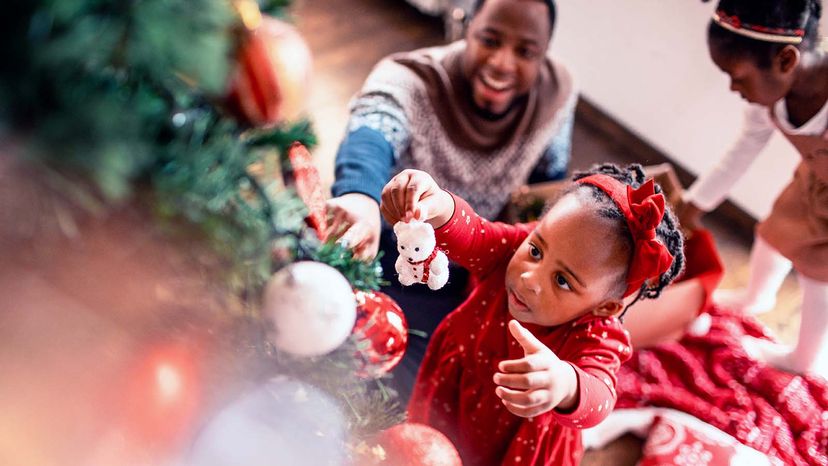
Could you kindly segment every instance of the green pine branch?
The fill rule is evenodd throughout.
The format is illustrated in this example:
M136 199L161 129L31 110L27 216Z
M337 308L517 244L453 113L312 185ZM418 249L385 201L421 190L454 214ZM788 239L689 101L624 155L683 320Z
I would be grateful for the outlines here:
M376 379L362 378L355 375L361 368L360 361L356 356L359 342L352 336L342 345L330 354L314 358L295 357L288 354L273 352L270 359L280 372L304 381L323 390L338 400L349 423L349 430L356 438L368 436L399 423L405 420L404 410L398 405L396 392L384 383L392 376L386 375Z
M259 7L262 12L270 15L279 17L283 18L287 16L289 8L293 0L258 0Z
M384 253L380 252L376 258L370 261L359 260L354 257L352 250L337 242L325 242L310 252L309 259L325 263L339 270L348 280L354 288L361 290L376 290L388 283L382 279L382 270L380 264L380 259Z
M298 140L309 148L317 144L309 121L290 122L270 129L246 129L228 116L221 102L232 61L233 27L238 20L228 0L35 0L6 4L0 19L0 100L0 135L14 135L28 156L56 175L50 177L74 198L97 210L137 200L136 193L149 191L153 208L172 233L181 222L200 231L204 241L227 263L227 288L254 307L268 278L279 268L296 259L318 260L339 269L356 289L376 289L382 284L378 261L364 262L355 260L351 251L336 243L321 244L303 222L307 210L291 190L278 191L250 174L251 165L264 162L274 148L284 162L289 145ZM322 360L278 364L280 370L301 375L339 397L348 409L355 429L373 431L394 421L390 394L375 382L354 377L353 355L356 347L351 343ZM289 0L260 0L264 12L286 15Z
M308 150L312 150L317 144L317 139L313 131L311 122L306 119L268 129L257 129L249 130L244 136L245 140L250 147L269 147L276 148L283 157L287 157L289 147L295 142L301 142Z

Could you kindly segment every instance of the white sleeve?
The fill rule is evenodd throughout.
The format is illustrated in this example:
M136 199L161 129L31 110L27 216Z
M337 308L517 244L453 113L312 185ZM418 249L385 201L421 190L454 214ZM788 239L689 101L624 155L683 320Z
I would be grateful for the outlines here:
M737 140L711 170L696 180L684 195L684 200L705 211L710 211L716 208L727 196L733 186L748 169L761 151L767 144L775 129L765 106L751 105L745 110L742 131Z

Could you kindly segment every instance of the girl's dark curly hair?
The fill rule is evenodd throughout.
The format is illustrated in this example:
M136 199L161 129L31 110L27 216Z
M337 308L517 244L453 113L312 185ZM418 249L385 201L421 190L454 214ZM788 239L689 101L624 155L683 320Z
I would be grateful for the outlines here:
M653 299L659 296L662 290L674 280L683 270L685 265L684 246L684 239L678 222L669 207L665 211L663 218L656 230L657 239L666 246L673 258L672 266L656 280L650 280L642 285L636 300L643 298ZM597 187L589 184L574 184L567 192L574 193L582 201L595 203L598 214L602 217L613 220L617 228L617 233L623 238L627 250L631 252L633 248L633 238L624 215L616 204L604 191ZM635 188L637 188L647 180L641 164L632 164L623 168L613 164L594 165L589 171L577 172L573 175L573 181L595 174L607 175ZM617 293L619 297L627 287L625 280L620 283ZM663 192L661 188L656 182L655 189L657 193Z
M803 40L797 47L803 51L813 51L819 43L819 23L822 9L821 0L719 0L717 10L729 16L736 16L744 23L768 27L796 30L800 29L804 30ZM720 51L733 56L743 56L749 58L761 69L769 69L773 58L785 45L757 40L731 32L711 21L708 28L708 42Z

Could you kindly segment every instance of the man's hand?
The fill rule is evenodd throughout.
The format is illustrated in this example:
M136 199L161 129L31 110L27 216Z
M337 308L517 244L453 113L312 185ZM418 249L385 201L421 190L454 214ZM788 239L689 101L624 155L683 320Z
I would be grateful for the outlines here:
M534 417L556 408L563 411L574 409L578 401L578 380L574 368L569 364L559 359L557 355L515 320L510 320L508 329L524 350L525 355L522 359L502 361L498 366L499 370L494 376L494 382L498 385L496 393L508 410L517 416L526 417Z
M326 205L328 221L328 229L326 233L329 238L337 239L343 242L354 251L356 257L363 260L372 260L377 254L379 246L380 231L381 227L379 206L374 199L366 195L358 193L350 193L328 200Z

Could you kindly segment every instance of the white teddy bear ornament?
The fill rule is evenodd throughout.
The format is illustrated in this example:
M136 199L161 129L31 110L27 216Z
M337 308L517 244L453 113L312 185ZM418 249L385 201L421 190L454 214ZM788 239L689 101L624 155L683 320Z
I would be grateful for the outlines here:
M397 247L399 255L395 263L395 267L400 283L406 287L417 283L423 283L433 290L441 289L447 282L449 277L448 258L436 245L436 240L433 227L428 223L418 220L413 220L409 222L399 222L394 225L394 231L397 238Z

